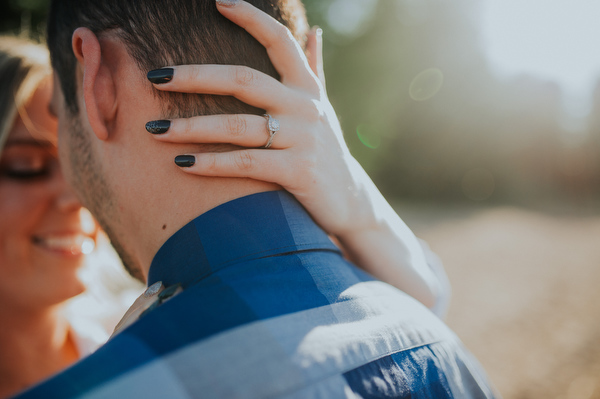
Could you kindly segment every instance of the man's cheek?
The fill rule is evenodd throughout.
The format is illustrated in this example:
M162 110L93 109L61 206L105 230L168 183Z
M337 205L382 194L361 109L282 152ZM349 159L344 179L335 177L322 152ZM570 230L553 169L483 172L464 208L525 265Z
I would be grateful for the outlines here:
M71 175L68 138L68 133L66 128L63 123L59 121L58 132L58 150L59 160L62 172L64 176L68 183L72 185L72 180Z

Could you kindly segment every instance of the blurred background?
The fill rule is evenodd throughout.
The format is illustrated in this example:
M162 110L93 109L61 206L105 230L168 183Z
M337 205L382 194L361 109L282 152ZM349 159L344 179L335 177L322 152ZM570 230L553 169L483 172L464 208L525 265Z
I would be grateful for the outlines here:
M479 358L504 398L554 398L577 399L600 398L600 266L600 88L600 4L595 0L304 0L311 24L318 24L324 31L327 86L352 151L410 227L430 244L444 261L454 289L448 323ZM0 6L0 31L43 39L47 0L3 0Z

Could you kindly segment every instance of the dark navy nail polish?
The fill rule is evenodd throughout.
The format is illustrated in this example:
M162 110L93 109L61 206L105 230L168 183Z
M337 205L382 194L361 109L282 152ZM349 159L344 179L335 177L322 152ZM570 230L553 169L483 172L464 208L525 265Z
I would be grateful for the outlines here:
M238 4L240 0L216 0L216 3L219 5L226 7L232 7Z
M195 163L195 156L193 155L180 155L176 157L175 158L175 164L180 167L190 167L194 165Z
M143 294L144 299L145 298L149 298L157 294L158 292L162 287L163 286L161 281L158 281L147 288Z
M166 133L169 129L171 124L171 120L154 120L156 121L151 121L146 123L145 127L148 132L154 134L161 134Z
M147 77L149 81L155 84L163 84L171 81L173 77L174 73L174 68L162 68L158 69L152 70L147 73Z

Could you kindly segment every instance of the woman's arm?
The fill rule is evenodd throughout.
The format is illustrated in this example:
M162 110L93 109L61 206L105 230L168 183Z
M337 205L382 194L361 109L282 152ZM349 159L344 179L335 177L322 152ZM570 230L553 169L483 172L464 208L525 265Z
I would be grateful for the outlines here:
M357 181L362 181L362 189L373 202L373 218L375 222L372 229L355 227L349 229L347 233L339 233L336 240L348 258L374 276L400 289L416 298L420 298L423 292L431 292L430 299L433 303L427 304L425 294L421 300L425 304L440 317L444 317L448 308L451 288L442 264L437 256L424 241L418 240L381 194L364 170L353 158L345 166L351 169ZM325 88L325 79L322 54L322 29L312 29L307 39L306 55L311 68Z
M279 121L280 129L273 138L271 148L264 148L269 138L266 118L258 115L213 115L171 120L168 127L155 136L157 140L182 143L230 143L247 148L224 153L185 154L194 156L193 165L181 169L186 172L205 176L245 177L279 184L296 197L325 231L336 238L349 258L370 274L397 287L433 310L444 296L445 278L431 271L420 243L379 192L369 177L348 150L336 114L327 97L322 72L320 32L314 31L309 35L306 55L284 26L263 12L243 1L233 6L218 6L220 12L254 36L266 48L271 60L281 77L281 81L247 67L222 65L192 65L174 66L174 76L170 82L154 85L160 90L233 96L249 104L262 109Z
M335 237L348 258L354 263L375 277L396 287L423 303L441 317L445 316L450 298L450 285L441 263L426 243L417 238L381 194L364 170L355 160L354 172L358 181L362 181L361 191L365 194L365 201L362 209L369 209L372 223L368 226L348 223L347 230L338 233Z

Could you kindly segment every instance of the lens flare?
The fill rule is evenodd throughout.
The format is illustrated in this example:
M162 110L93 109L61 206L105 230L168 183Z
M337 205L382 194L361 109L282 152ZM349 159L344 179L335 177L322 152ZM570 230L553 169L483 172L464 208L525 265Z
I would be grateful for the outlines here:
M436 68L429 68L419 73L411 82L409 88L409 96L415 101L422 102L430 99L437 94L443 85L444 77L442 71Z
M381 144L381 137L378 131L373 127L366 124L361 124L356 128L357 135L362 144L369 148L374 149L378 148Z

